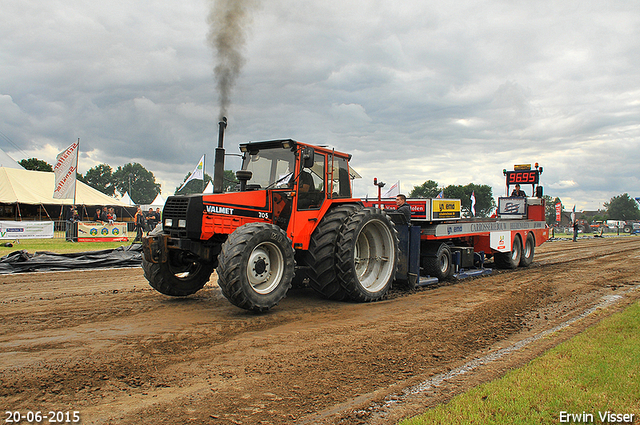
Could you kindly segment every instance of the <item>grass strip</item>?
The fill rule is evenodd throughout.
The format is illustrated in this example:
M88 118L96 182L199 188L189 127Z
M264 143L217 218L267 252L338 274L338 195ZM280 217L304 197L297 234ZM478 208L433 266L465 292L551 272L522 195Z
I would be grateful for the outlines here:
M640 302L636 302L622 312L609 317L584 332L552 349L523 367L509 372L503 378L484 384L454 398L448 403L429 410L422 415L401 421L400 425L451 424L547 424L570 423L640 423Z

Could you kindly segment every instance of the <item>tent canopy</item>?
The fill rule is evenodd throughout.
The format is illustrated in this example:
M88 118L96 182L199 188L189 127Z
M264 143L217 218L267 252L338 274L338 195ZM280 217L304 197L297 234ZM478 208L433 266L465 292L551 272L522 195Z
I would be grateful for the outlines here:
M55 183L55 174L51 172L30 171L30 170L0 167L0 203L12 204L14 203L38 205L42 204L49 205L73 205L73 199L57 199L53 198ZM106 205L127 207L127 204L100 192L84 183L77 181L76 192L76 205Z
M125 193L120 200L120 201L129 206L135 206L135 204L130 197L127 191Z
M0 167L4 167L18 169L25 169L21 166L12 158L1 149L0 150Z

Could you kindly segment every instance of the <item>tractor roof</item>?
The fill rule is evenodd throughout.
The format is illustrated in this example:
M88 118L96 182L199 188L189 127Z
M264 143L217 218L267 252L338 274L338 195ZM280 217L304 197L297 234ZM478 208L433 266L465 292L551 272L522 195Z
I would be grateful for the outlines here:
M327 154L333 153L341 157L351 158L351 155L324 147L299 142L292 139L276 139L278 140L256 141L251 141L247 143L243 143L239 144L241 152L253 152L265 149L277 149L281 148L295 150L295 146L307 146L311 147L315 150Z

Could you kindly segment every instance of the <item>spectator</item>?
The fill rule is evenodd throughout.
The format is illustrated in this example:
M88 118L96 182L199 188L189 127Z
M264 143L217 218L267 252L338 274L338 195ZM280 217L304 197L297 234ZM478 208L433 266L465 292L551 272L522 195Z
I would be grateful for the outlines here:
M97 208L95 213L93 217L93 221L98 222L102 221L101 218L101 212L100 208Z
M112 224L115 222L116 222L117 218L115 211L113 207L112 207L110 208L109 209L109 223Z
M154 213L153 208L150 207L146 215L147 225L147 233L154 229L156 224L155 211Z
M161 222L161 209L158 207L156 210L155 214L156 220L156 225Z
M75 234L75 228L74 224L77 219L78 215L74 205L71 205L67 211L65 218L66 224L66 231L65 238L66 236L66 241L71 242L75 242L76 239Z
M145 218L140 207L138 206L134 217L134 221L136 233L136 236L133 242L139 241L142 242L143 231L145 226Z
M108 222L108 211L106 206L104 206L103 208L102 206L101 217L101 221L103 224Z

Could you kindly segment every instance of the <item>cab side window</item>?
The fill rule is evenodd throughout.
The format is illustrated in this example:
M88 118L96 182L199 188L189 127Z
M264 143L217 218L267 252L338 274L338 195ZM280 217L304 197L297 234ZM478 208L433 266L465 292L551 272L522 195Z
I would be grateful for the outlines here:
M343 158L334 157L332 162L330 157L329 160L329 167L333 161L333 168L332 179L330 183L331 189L331 198L351 198L351 182L348 163L347 159Z
M300 171L298 187L298 209L311 209L320 208L325 197L324 193L325 163L325 155L316 152L314 156L314 165L310 168L304 168Z

